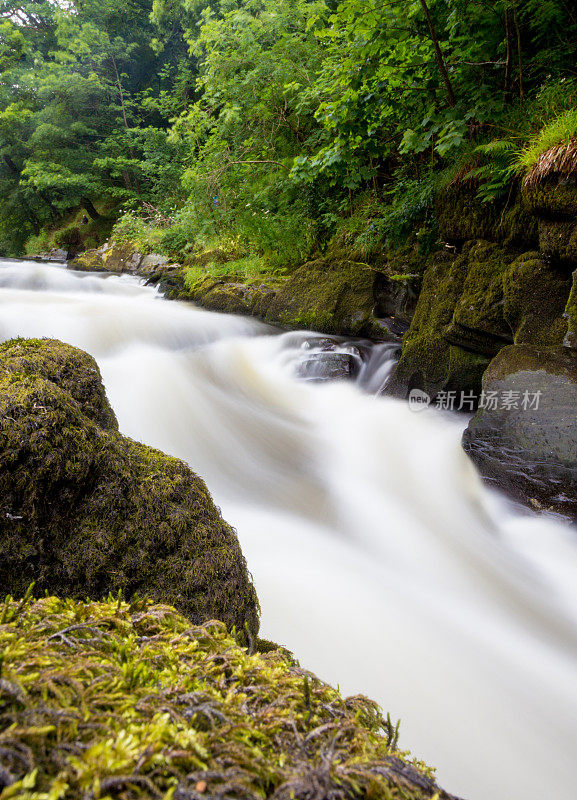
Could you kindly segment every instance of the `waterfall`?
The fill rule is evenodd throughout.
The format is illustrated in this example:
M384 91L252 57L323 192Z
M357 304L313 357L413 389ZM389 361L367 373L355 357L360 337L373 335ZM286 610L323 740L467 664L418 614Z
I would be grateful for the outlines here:
M573 529L558 520L524 513L484 487L460 446L464 420L432 409L416 414L405 404L377 395L394 362L395 346L336 340L334 352L351 357L355 367L348 381L299 380L299 367L326 347L318 334L279 332L254 320L208 312L189 304L165 301L156 290L131 277L76 273L59 266L0 260L0 338L49 336L74 344L96 357L122 433L184 459L205 479L225 518L236 528L262 605L261 635L289 647L303 665L347 693L366 693L401 722L401 746L437 767L440 784L470 800L574 800L577 781L577 538Z

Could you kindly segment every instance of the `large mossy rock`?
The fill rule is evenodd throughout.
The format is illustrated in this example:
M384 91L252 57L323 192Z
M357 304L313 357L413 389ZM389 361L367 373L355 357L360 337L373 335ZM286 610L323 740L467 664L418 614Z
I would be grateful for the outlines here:
M577 139L557 145L542 153L523 181L523 197L526 208L538 220L539 236L539 250L551 260L569 269L574 269L577 262L577 174L575 170L575 154L577 150Z
M0 614L0 652L4 653L0 686L0 795L12 798L97 798L197 800L203 797L230 800L311 800L318 797L334 800L452 800L436 783L430 770L397 749L397 728L384 718L376 705L363 697L347 698L298 666L281 649L249 656L217 621L196 627L169 607L112 601L79 603L50 597L21 603L7 601Z
M388 327L374 315L375 305L375 283L377 279L377 271L367 264L342 258L323 258L307 263L298 269L281 285L268 303L263 317L267 322L285 327L310 329L327 333L370 337L386 339L390 337Z
M468 243L458 258L442 252L434 255L426 272L416 311L409 331L404 338L401 358L387 386L387 394L405 399L413 389L423 390L433 398L443 391L479 391L483 373L490 359L487 353L494 345L495 337L487 325L479 326L482 309L488 309L492 313L496 303L502 302L502 295L484 294L487 288L495 288L494 263L488 265L478 258L479 253L487 255L487 243ZM478 282L474 281L478 272Z
M184 463L119 435L114 415L107 403L96 363L87 354L54 340L16 340L0 345L0 587L21 596L33 580L40 590L73 597L100 597L110 592L145 593L156 600L173 604L195 622L216 618L242 629L258 630L258 603L236 535L222 519L203 481Z
M464 434L463 442L465 449L488 481L510 493L514 497L536 508L551 510L571 516L577 516L577 354L566 348L558 347L542 348L525 345L516 345L504 348L491 363L483 379L484 402Z
M386 391L396 397L405 397L414 389L424 390L433 398L441 391L467 392L480 396L482 376L490 361L502 348L514 343L541 346L561 345L567 332L566 304L571 290L571 280L564 270L535 252L521 254L488 241L466 242L460 255L453 257L437 254L427 269L412 325L404 340L402 355Z
M168 296L172 299L182 299L192 301L211 311L223 313L251 315L263 318L278 286L278 282L255 279L247 282L242 281L232 276L215 277L210 275L204 275L192 281L187 280L184 285L168 292Z

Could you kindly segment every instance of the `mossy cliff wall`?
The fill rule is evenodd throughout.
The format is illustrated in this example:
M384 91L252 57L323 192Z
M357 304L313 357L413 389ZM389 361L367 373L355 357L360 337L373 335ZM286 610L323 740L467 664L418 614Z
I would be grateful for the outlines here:
M441 391L468 392L480 396L482 376L490 361L502 348L511 344L528 344L542 347L573 344L573 331L577 329L577 315L574 310L576 291L571 294L571 270L577 268L577 254L569 246L576 229L577 207L575 191L563 186L516 187L514 195L499 203L481 203L474 182L455 181L439 193L437 206L441 236L453 258L433 256L427 269L412 325L404 340L402 356L387 390L392 396L405 397L416 387L435 397Z
M143 602L75 602L51 597L18 603L8 600L0 609L0 797L27 800L76 800L80 798L194 800L204 797L231 800L330 798L334 800L452 800L435 783L432 772L397 749L398 731L366 697L346 698L302 669L282 650L249 656L217 621L196 627L169 607Z
M96 363L89 355L54 340L16 340L0 345L0 588L21 595L33 580L39 589L64 596L98 598L110 592L122 591L126 597L142 591L154 599L173 604L196 623L215 618L256 633L258 626L258 603L235 532L222 520L203 481L182 462L119 435L116 420L107 402Z

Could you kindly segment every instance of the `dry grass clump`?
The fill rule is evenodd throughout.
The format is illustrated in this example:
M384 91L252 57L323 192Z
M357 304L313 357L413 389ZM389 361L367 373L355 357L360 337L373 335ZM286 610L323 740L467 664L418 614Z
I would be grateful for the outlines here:
M556 145L540 155L535 163L525 177L524 182L525 186L533 186L543 182L548 178L552 177L567 176L573 173L577 173L577 139L572 139L571 141Z
M387 800L448 799L421 764L409 763L397 749L397 728L383 718L375 705L363 697L343 699L339 693L298 667L281 651L252 655L238 645L219 621L196 627L172 608L139 600L130 604L111 598L104 602L77 602L49 597L39 600L7 601L0 608L0 800L91 800L148 798L174 800L273 798L277 800L344 800L348 798L382 798Z

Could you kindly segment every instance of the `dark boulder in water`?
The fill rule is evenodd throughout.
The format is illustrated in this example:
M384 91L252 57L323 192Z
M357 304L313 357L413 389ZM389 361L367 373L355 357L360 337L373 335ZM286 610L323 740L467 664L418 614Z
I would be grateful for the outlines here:
M535 508L561 513L575 518L577 513L577 355L567 348L557 347L538 348L526 345L506 347L492 362L483 379L483 405L469 425L462 439L465 449L488 481L505 490L515 498Z
M15 340L0 347L0 592L22 595L33 580L38 591L79 598L97 598L120 591L126 596L143 593L157 601L171 603L196 623L216 618L242 631L246 626L254 633L258 628L258 603L235 532L220 516L202 479L195 475L186 464L118 434L115 416L108 404L96 362L90 356L70 346L51 340Z

